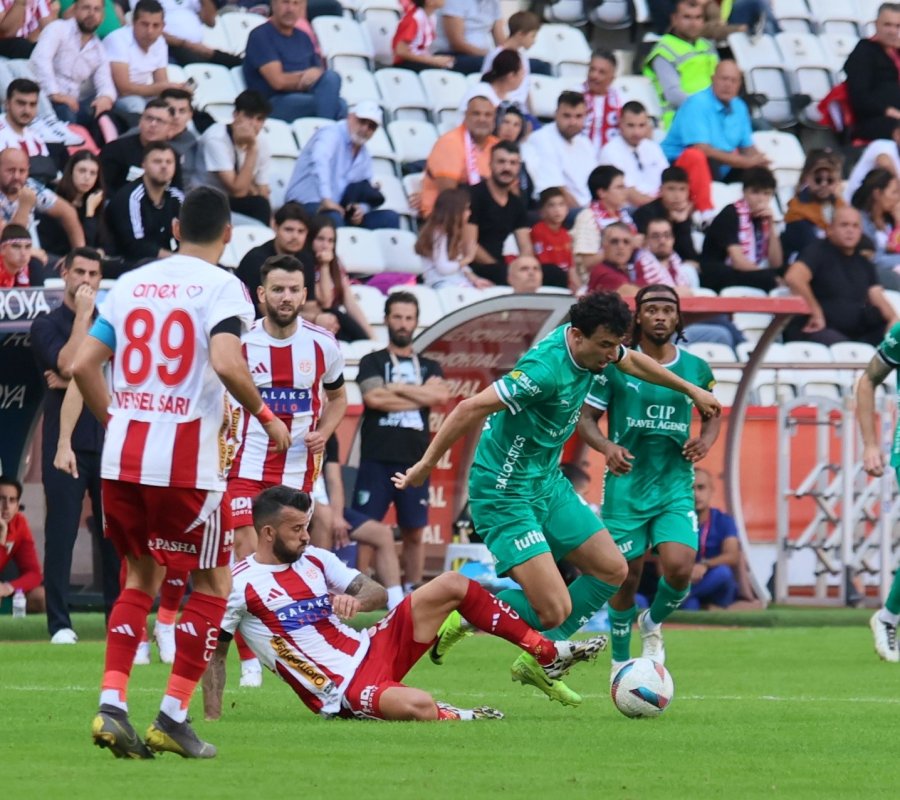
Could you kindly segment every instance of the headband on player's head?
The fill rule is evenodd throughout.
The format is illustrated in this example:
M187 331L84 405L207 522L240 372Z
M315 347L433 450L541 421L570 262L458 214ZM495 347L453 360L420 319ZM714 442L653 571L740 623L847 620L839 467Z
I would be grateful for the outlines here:
M670 294L663 295L656 292L666 290L654 289L655 290L639 298L636 302L637 309L642 305L649 302L669 302L673 303L680 309L680 304L679 297L676 291L672 289Z

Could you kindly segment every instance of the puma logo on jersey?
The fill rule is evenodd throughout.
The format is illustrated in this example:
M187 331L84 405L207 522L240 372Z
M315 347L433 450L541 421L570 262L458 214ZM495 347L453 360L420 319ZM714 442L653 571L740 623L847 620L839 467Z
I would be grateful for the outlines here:
M630 381L626 381L626 387L633 389L636 393L640 394L640 385L636 382Z

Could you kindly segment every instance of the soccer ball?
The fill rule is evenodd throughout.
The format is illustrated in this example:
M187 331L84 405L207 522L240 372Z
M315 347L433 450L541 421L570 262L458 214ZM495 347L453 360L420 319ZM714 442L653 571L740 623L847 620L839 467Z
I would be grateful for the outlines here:
M614 676L611 687L612 700L622 714L631 718L659 716L668 707L674 696L674 684L670 674L663 665L648 658L638 658L626 662Z

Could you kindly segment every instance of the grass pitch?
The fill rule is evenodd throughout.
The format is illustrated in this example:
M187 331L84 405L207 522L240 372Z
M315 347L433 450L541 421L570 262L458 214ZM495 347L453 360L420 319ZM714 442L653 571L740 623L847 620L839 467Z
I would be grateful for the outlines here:
M90 732L102 662L102 643L83 640L75 647L53 647L41 642L3 642L19 620L0 619L0 703L3 734L0 738L0 796L14 800L57 797L126 800L188 798L359 798L597 798L871 798L896 796L897 731L900 714L900 666L881 663L873 653L869 630L858 613L843 627L741 628L671 628L665 632L669 665L676 684L676 700L659 720L629 720L617 713L608 696L609 655L574 670L568 683L586 697L580 709L564 708L510 681L508 669L517 652L509 644L483 635L462 642L439 668L424 659L407 680L457 705L492 704L508 714L504 721L463 724L375 723L319 719L311 715L280 680L267 673L261 690L238 689L236 655L229 663L229 682L222 721L203 723L199 692L193 706L197 733L219 746L218 759L195 763L170 755L148 762L123 762L91 745ZM130 698L132 720L141 732L156 714L168 666L135 667Z

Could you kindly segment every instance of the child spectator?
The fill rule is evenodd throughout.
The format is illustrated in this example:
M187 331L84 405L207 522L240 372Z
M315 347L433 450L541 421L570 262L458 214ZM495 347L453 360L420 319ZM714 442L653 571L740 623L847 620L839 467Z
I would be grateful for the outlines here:
M394 66L419 71L430 68L452 68L454 61L453 55L433 55L431 50L436 34L435 12L444 6L446 0L410 0L410 4L400 21L392 42L392 48L394 55Z
M421 230L414 250L423 258L424 266L423 277L425 284L437 288L444 286L458 286L482 288L493 285L490 281L477 277L469 266L475 255L475 242L467 233L471 210L468 190L463 188L444 190L438 195L431 215Z
M26 609L28 613L42 613L45 609L44 590L42 585L43 579L34 541L26 518L20 511L20 501L23 487L20 482L10 477L0 475L0 575L5 576L0 582L0 598L11 596L17 591L22 590L26 596ZM6 574L11 564L17 575L10 580Z
M29 274L29 264L32 253L32 240L28 229L20 225L14 224L7 224L0 235L0 288L27 287L31 285Z
M574 282L572 239L570 234L563 224L568 212L568 207L562 190L557 187L551 187L540 193L540 210L541 220L532 227L530 235L535 255L542 265L545 274L544 283L550 285L568 285L571 290L577 288ZM564 278L562 284L558 281L547 282L548 271Z
M491 70L494 60L502 50L513 50L519 53L524 71L523 79L520 85L505 97L506 102L516 106L524 111L529 108L528 104L530 85L530 67L528 51L534 44L542 21L535 13L528 11L520 11L513 14L508 21L509 36L502 44L492 50L486 55L481 72L486 73Z

